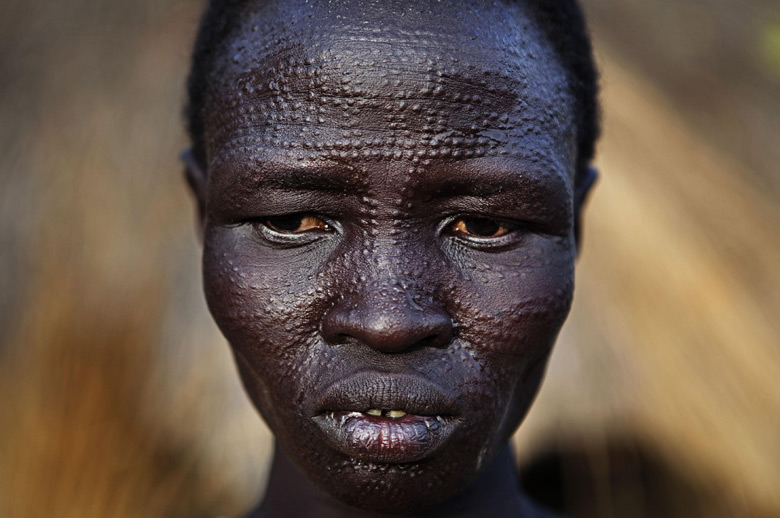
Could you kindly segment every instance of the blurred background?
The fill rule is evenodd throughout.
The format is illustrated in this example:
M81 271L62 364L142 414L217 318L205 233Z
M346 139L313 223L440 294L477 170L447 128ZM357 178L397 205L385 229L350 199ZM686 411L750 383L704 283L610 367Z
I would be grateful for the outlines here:
M52 1L0 0L0 467L0 517L204 517L242 512L261 496L272 439L242 393L226 344L208 316L201 292L194 212L176 155L186 145L181 114L189 51L202 3L182 0L66 0ZM588 209L575 306L551 361L547 382L516 440L525 486L539 500L577 517L780 517L780 138L780 0L585 0L603 76L604 134L597 160L603 176Z

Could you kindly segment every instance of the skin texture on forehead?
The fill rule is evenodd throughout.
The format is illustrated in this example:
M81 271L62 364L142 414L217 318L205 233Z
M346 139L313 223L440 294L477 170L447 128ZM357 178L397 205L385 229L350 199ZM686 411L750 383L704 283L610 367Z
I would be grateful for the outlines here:
M301 160L328 158L338 160L412 158L413 165L430 158L464 158L512 154L557 174L574 175L575 131L572 115L573 105L565 72L539 30L527 21L520 1L504 7L485 1L450 6L425 2L346 2L299 6L289 3L263 2L247 9L236 31L249 36L231 41L219 62L206 104L206 127L229 129L233 134L206 143L209 162L218 156L224 145L284 148L286 155ZM557 139L571 143L565 154L542 155L540 146L525 146L526 140ZM228 106L213 106L213 98L225 99L221 92L237 92Z
M196 187L204 213L204 284L210 311L231 345L247 392L293 463L322 490L353 506L380 511L409 512L435 506L464 490L493 460L524 417L541 381L546 360L572 301L575 248L574 221L579 197L574 190L575 146L574 109L565 73L545 39L524 15L521 3L464 2L279 2L249 2L213 71L204 108L207 170ZM367 411L366 401L401 401L422 415L400 435L434 427L402 448L371 448L370 424L344 434L347 445L329 439L319 425L331 410ZM327 230L289 235L271 230L268 218L297 214L315 215ZM467 217L500 222L512 231L496 239L478 239L453 230ZM439 446L437 428L425 405L438 408L448 435ZM353 381L327 398L344 379Z

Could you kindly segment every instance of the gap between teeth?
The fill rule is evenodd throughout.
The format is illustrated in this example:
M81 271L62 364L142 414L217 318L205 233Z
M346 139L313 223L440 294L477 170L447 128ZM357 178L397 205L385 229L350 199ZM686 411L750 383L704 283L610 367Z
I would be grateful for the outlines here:
M370 409L365 412L368 415L376 417L386 417L396 419L404 417L407 413L401 410L386 410L374 409Z

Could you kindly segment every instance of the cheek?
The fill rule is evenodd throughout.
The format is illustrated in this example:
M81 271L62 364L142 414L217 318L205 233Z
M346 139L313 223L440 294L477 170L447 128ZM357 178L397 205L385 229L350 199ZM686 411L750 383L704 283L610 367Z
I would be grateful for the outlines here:
M317 375L307 368L315 355L322 364L327 364L327 355L318 350L319 315L326 303L327 287L315 286L317 278L316 266L293 254L283 259L266 260L261 247L245 237L238 229L216 228L209 230L206 236L203 263L204 287L209 308L214 318L243 367L242 376L252 397L257 399L257 393L268 393L275 399L290 401L297 399L307 381ZM252 390L249 386L269 385ZM267 404L262 404L265 416ZM249 384L249 377L257 378Z
M501 260L481 261L473 256L461 260L464 266L459 284L452 285L454 310L459 328L459 336L467 350L492 382L503 387L522 381L523 376L548 355L558 333L569 312L574 287L574 248L572 239L538 239L528 246L505 254Z
M235 237L233 229L215 229L207 235L203 262L204 286L209 307L215 319L230 343L241 347L247 353L267 351L277 334L285 328L277 325L269 329L269 322L289 322L296 317L303 302L301 294L303 286L300 278L290 278L279 264L265 264L248 250L242 240ZM285 334L295 333L296 329L286 326Z

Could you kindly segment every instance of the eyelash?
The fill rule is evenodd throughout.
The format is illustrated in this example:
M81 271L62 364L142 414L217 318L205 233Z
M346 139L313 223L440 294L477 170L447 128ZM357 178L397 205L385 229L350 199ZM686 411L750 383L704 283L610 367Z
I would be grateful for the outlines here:
M318 215L309 213L292 213L253 219L246 222L251 225L255 232L263 241L282 247L295 247L308 245L320 240L327 234L337 232L339 227L328 219ZM282 229L289 220L300 217L302 221L308 218L315 219L323 224L318 228L307 229L299 232L289 232ZM276 225L272 220L277 220ZM287 222L281 221L287 219Z
M484 251L500 251L516 245L529 230L524 223L497 218L478 215L460 214L442 221L439 231L440 235L455 239L460 243L473 248ZM499 236L492 237L465 234L461 231L455 228L462 221L468 228L467 220L480 220L484 222L491 222L506 231Z
M299 234L317 231L328 232L332 231L332 227L325 219L315 215L303 213L289 214L264 218L262 222L265 226L274 231L281 234ZM300 231L294 230L287 230L282 227L288 226L292 223L294 227L295 220L299 220L297 225L304 226L307 222L309 226Z
M440 225L438 231L439 235L457 239L474 248L483 249L491 249L502 248L517 242L519 235L518 231L524 229L523 225L498 218L464 214L460 214L444 220ZM312 243L321 239L327 234L340 232L338 226L326 217L308 213L293 213L255 219L250 222L263 239L274 244L292 246L302 246ZM496 228L493 234L500 233L498 236L478 235L474 226L489 224ZM284 227L294 223L299 219L298 226L304 225L308 221L309 227L301 231L293 230L285 230ZM482 230L486 232L492 228L488 226Z

